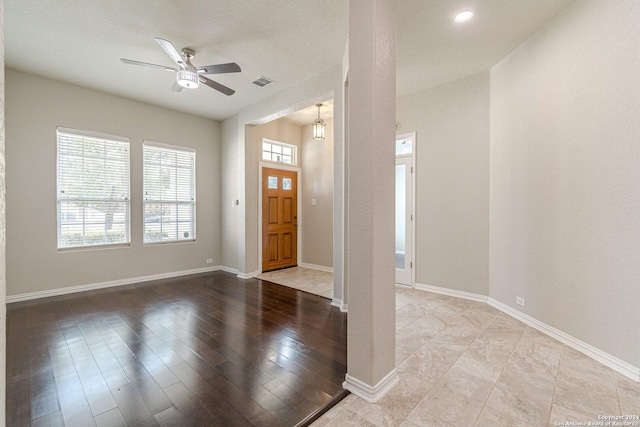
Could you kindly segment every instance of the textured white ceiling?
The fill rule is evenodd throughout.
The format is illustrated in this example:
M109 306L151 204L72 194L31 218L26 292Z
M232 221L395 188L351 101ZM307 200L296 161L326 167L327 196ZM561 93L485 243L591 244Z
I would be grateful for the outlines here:
M244 107L341 63L348 36L348 0L153 0L121 0L99 1L75 0L5 0L5 59L8 67L56 79L217 120L230 117ZM406 94L487 69L497 62L568 4L569 0L398 0L398 95ZM154 36L170 40L178 50L184 47L195 48L196 56L192 62L196 65L236 62L243 68L241 73L212 76L215 80L236 90L236 94L228 97L206 87L174 93L169 90L174 78L172 74L158 69L125 65L119 61L120 57L169 66L174 64L155 41ZM455 24L452 19L456 12L468 8L474 10L477 16L468 24ZM261 75L276 81L262 89L250 83Z
M305 125L313 123L317 119L318 115L318 107L314 105L304 109L291 114L286 117L286 119L297 124L301 125ZM320 118L325 120L333 117L333 108L334 100L333 99L322 102L322 106L320 109Z

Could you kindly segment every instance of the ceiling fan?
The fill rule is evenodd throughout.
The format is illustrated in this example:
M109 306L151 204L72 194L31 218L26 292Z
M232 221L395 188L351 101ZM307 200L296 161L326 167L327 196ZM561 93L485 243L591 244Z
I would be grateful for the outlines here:
M169 67L161 65L121 58L120 61L126 64L143 66L155 68L159 68L176 73L176 79L171 87L172 92L180 92L184 88L196 88L202 83L228 96L235 94L234 90L215 81L203 75L208 74L215 74L241 72L241 70L238 64L234 63L230 63L201 66L195 66L191 63L191 59L195 57L195 50L188 48L183 48L180 54L170 41L159 38L154 38L174 62L176 62L179 68Z

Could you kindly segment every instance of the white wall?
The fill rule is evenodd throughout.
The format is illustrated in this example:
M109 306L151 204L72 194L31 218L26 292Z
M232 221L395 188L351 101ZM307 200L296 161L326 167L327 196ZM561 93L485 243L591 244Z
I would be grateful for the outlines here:
M348 261L345 276L348 283L348 296L349 314L347 329L348 368L344 387L369 402L374 402L385 394L398 380L395 368L395 271L394 263L395 230L395 162L396 74L396 0L349 1L348 80L348 101L346 111L346 181L348 185L346 196L348 212L344 219L348 232L345 236Z
M314 140L312 136L312 125L302 126L302 160L301 164L303 172L302 189L302 263L331 268L333 267L333 199L334 195L333 144L333 119L325 119L326 126L325 131L327 137L323 140ZM316 205L312 205L312 199L316 199Z
M490 296L635 366L640 366L640 335L637 318L640 283L640 3L635 0L586 0L575 2L491 70L491 183ZM516 295L526 299L526 308L514 305Z
M220 125L214 121L168 110L115 96L7 69L6 101L7 270L7 294L13 295L116 280L209 267L206 258L213 258L215 265L221 262L220 240ZM89 130L131 138L131 247L57 252L56 247L56 126ZM142 245L142 140L148 140L196 148L197 240L190 243Z
M489 259L488 255L489 233L489 72L460 79L437 87L398 98L397 107L398 133L416 132L416 181L415 220L416 234L415 251L416 283L485 295L489 293Z

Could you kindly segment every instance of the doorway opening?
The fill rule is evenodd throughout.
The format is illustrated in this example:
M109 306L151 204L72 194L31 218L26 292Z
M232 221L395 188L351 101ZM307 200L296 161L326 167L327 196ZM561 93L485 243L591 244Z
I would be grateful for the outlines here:
M396 198L395 253L396 283L407 286L413 286L414 280L414 175L415 132L396 136Z
M314 139L313 122L319 117L317 104L250 128L247 161L255 164L256 204L257 275L278 270L293 276L296 270L309 269L329 273L333 272L334 171L333 126L333 99L322 101L320 114L326 126L325 139ZM333 276L329 287L333 289ZM291 190L287 189L291 183Z

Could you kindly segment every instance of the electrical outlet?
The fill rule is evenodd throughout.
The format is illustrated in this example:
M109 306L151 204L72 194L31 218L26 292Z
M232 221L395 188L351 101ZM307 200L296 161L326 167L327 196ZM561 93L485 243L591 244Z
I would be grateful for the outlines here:
M521 306L524 307L525 305L525 299L520 297L516 297L516 303Z
M207 259L206 262L207 264L211 264L213 263L213 259Z

